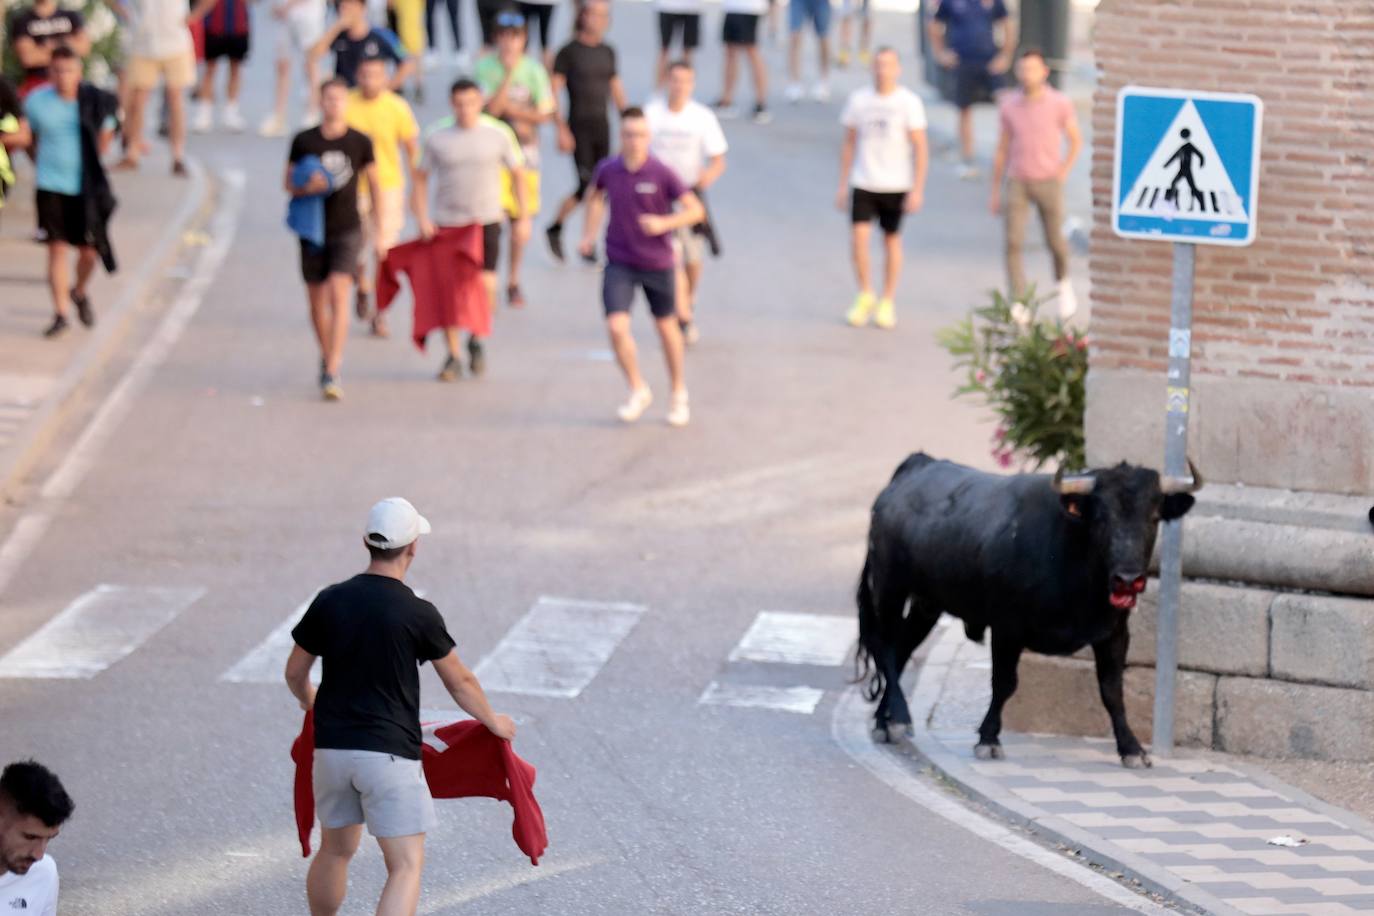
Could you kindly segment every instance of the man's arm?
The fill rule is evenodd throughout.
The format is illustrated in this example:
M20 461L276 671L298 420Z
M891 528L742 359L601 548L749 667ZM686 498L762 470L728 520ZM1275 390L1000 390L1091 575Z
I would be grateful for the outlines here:
M928 147L926 131L923 127L911 131L910 140L913 147L914 169L913 168L914 179L912 189L908 194L905 208L907 213L915 213L920 209L923 203L924 190L927 178L928 164Z
M1018 40L1016 23L1009 14L994 22L994 26L1000 33L999 51L989 64L989 72L996 74L1006 73L1011 67Z
M21 116L17 118L17 125L15 130L8 132L0 133L0 143L6 151L25 149L33 143L33 135L27 119Z
M292 175L294 168L294 162L288 162L285 172L283 186L286 192L292 197L298 197L311 196L324 193L329 190L329 181L324 175L317 173L313 175L307 184L301 187L296 187L292 181Z
M116 132L114 127L102 129L97 137L97 149L100 156L106 155L110 148Z
M572 153L575 148L575 139L564 116L561 103L566 87L566 76L556 71L551 75L551 93L554 101L553 118L556 128L558 148L561 153Z
M83 26L78 28L63 38L62 42L84 60L91 51L92 43Z
M455 649L451 651L446 656L433 662L434 670L457 705L497 736L506 740L513 740L516 731L514 723L508 716L495 714L477 678L460 660Z
M308 711L314 707L316 689L310 678L310 673L316 658L298 645L293 645L285 667L285 681L292 694L298 701L303 710Z
M1011 136L1006 120L1001 120L998 143L993 157L991 177L991 187L989 203L989 211L995 215L1001 210L1001 193L1008 160L1011 141Z
M616 108L617 114L624 111L629 105L627 92L624 87L623 82L619 75L615 75L610 82L610 90L612 99Z
M382 249L380 241L383 237L382 208L379 204L381 190L377 175L377 168L375 160L368 163L362 173L367 185L371 205L369 211L371 223L371 236L374 242L375 252L379 263L385 259L385 253Z
M949 68L956 66L958 62L958 56L946 47L944 25L936 19L932 19L928 24L928 34L934 58L944 67Z
M219 0L200 0L192 8L186 20L188 27L193 26L195 22L202 19L212 11L217 4Z
M726 158L724 153L708 157L707 164L701 174L697 183L697 188L704 191L710 187L722 176L726 169Z
M857 135L856 127L847 127L841 149L840 158L840 177L836 200L837 207L843 211L846 207L849 195L849 180L852 167Z
M50 52L24 33L13 37L12 43L17 57L21 65L27 68L34 68L46 66L49 62Z
M428 171L422 167L416 167L411 174L411 209L422 238L431 239L436 233L436 229L430 219L428 205Z
M307 58L310 64L315 64L327 53L334 42L347 26L343 21L336 21L307 52ZM312 92L317 91L318 87L310 87Z
M585 255L592 253L595 247L596 238L599 232L605 205L605 193L601 188L591 187L588 191L585 200L586 207L585 212L583 238L578 250Z
M705 219L705 210L699 198L692 191L686 191L676 199L680 208L669 214L640 214L639 219L640 228L647 234L653 236L663 235L678 229L696 225Z
M1064 132L1069 142L1069 146L1059 178L1061 183L1066 182L1074 164L1081 151L1083 144L1083 138L1076 117L1071 116L1065 126Z
M414 56L406 56L398 61L391 82L390 88L397 93L403 89L407 81L414 75L416 67L416 61Z

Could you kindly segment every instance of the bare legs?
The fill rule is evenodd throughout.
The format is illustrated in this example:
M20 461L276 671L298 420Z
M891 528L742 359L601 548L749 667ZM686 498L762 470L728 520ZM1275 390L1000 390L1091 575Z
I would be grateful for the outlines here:
M754 85L756 102L759 106L766 105L767 93L767 73L758 47L729 44L726 48L726 54L723 89L721 99L722 103L728 105L733 101L735 87L739 72L739 56L742 51L748 60Z
M307 289L313 327L318 341L325 372L331 375L337 375L340 369L350 323L349 298L352 291L352 277L346 274L332 273L324 283L307 285Z
M856 277L861 292L871 294L873 290L870 252L871 226L867 223L853 223L851 232L852 260ZM900 235L884 233L883 239L885 259L882 298L886 300L894 299L903 263L903 254Z
M311 916L337 916L346 896L348 867L360 844L362 829L361 824L340 828L322 828L321 848L312 862L307 876L307 897ZM389 874L376 910L377 916L413 916L417 911L424 858L424 834L377 839Z

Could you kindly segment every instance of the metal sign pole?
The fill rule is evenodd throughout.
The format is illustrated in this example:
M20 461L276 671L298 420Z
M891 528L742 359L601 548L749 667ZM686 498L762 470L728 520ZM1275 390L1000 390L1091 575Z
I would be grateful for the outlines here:
M1188 477L1187 445L1190 383L1191 331L1196 247L1189 243L1175 243L1173 247L1173 266L1164 475L1182 479ZM1178 616L1180 604L1182 573L1182 518L1164 523L1161 551L1157 633L1156 688L1154 706L1152 750L1159 756L1172 755L1174 744L1175 687L1178 653Z

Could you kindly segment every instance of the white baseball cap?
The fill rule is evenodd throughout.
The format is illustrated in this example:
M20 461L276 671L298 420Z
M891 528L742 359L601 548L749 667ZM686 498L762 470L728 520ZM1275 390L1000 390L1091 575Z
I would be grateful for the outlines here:
M406 498L393 497L379 501L370 510L365 531L365 540L368 545L381 549L393 549L409 545L421 535L431 533L431 525Z

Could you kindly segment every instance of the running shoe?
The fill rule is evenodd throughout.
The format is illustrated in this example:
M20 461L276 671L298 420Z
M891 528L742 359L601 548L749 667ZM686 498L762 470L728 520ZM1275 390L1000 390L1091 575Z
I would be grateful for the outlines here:
M327 373L322 377L321 384L321 394L325 401L338 401L342 399L343 395L343 391L337 379L333 376Z
M274 114L268 116L261 124L258 131L259 136L267 138L283 137L286 131L286 126L284 118Z
M518 309L523 307L527 304L519 285L512 284L507 287L507 299L509 307Z
M805 96L805 90L802 84L798 82L794 82L787 85L784 91L784 95L787 101L794 104L800 102Z
M866 67L870 65L872 61L872 56L870 50L865 49L858 52L858 61L861 65Z
M421 70L427 72L436 68L440 62L440 56L436 50L430 49L425 52L421 58Z
M560 264L565 262L565 256L562 241L562 227L559 225L551 225L546 228L546 237L549 248L552 255Z
M371 312L370 293L359 289L355 293L355 312L359 320L366 320Z
M868 323L874 308L875 300L872 292L860 292L855 299L851 307L846 314L845 319L852 327L863 327Z
M57 337L65 331L69 325L68 319L63 315L55 315L52 323L43 333L44 337L49 339Z
M688 394L685 390L673 393L667 419L668 424L675 427L683 427L689 424L690 418L690 410Z
M764 104L758 103L755 107L752 116L753 123L760 125L765 125L771 123L773 117Z
M830 100L831 96L830 88L827 82L823 81L819 81L812 86L811 96L814 101L822 103L826 103Z
M633 390L627 401L617 409L617 415L622 422L633 423L639 419L652 403L652 394L649 388L645 387Z
M180 178L189 176L189 171L183 160L174 160L171 171L172 176Z
M897 322L895 312L895 305L892 299L884 298L879 301L873 319L876 327L885 330L890 330L895 328Z
M326 362L322 357L319 364L318 381L318 386L323 387L329 375L326 368Z
M209 103L197 102L194 107L191 122L191 128L194 133L204 134L212 131L214 117L213 106Z
M311 129L319 125L321 118L320 113L316 110L309 110L302 116L300 124L302 130L306 130Z
M1058 298L1058 311L1061 320L1068 320L1076 313L1078 306L1076 295L1070 280L1066 277L1058 282L1057 288Z
M719 119L733 119L739 117L740 112L737 106L725 100L717 100L712 106Z
M385 317L379 312L372 317L370 324L370 332L371 336L384 340L390 338L390 332Z
M471 68L472 58L468 52L460 49L454 52L453 59L453 65L460 71L466 72Z
M95 324L95 315L89 297L83 294L79 295L75 289L71 289L70 294L71 301L75 305L80 322L85 326L89 328Z
M449 355L446 360L437 377L440 382L452 382L457 380L461 377L462 367L459 358L455 355Z
M585 266L594 268L600 265L595 248L594 247L590 254L580 254L581 261Z
M838 68L843 69L848 67L850 60L850 52L846 49L840 49L837 53L836 64Z
M235 104L226 105L222 118L223 127L232 132L242 132L246 127L246 123L237 105Z
M690 321L682 321L680 325L685 346L693 346L699 342L700 336L699 330L694 322Z
M469 369L472 375L479 376L483 374L485 370L485 354L482 342L474 337L470 337L468 343L469 365Z
M958 173L959 179L965 181L977 181L981 176L981 172L977 165L969 160L964 160L960 166Z

